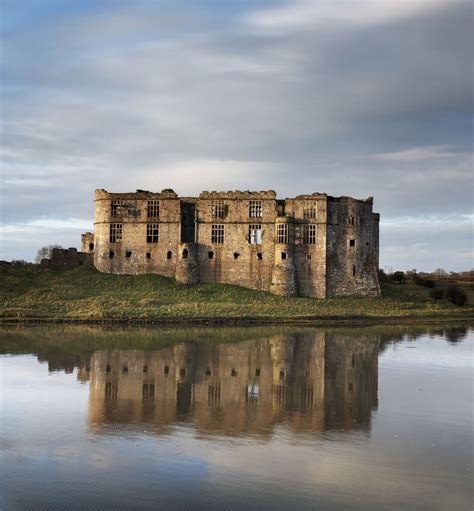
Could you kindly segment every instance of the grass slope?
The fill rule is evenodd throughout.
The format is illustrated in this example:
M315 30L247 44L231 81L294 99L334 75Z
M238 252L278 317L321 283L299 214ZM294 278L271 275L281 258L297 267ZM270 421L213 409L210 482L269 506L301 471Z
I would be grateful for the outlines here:
M217 284L202 284L188 288L179 286L171 279L155 275L125 276L103 274L92 268L82 267L71 270L49 270L36 265L17 266L13 265L0 265L0 320L40 319L123 320L211 318L340 318L363 317L369 318L392 317L474 317L474 307L470 305L460 308L444 301L434 302L429 298L429 289L414 285L384 285L384 298L339 298L320 300L305 298L285 298L236 286ZM466 289L469 295L469 304L474 303L473 289Z

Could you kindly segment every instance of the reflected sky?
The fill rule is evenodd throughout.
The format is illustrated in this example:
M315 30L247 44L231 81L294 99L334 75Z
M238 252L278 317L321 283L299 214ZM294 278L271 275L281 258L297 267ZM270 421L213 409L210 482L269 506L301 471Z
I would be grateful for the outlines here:
M172 342L166 341L166 332L131 330L114 332L90 329L13 329L2 332L0 364L1 378L1 507L7 509L243 509L471 509L472 499L472 391L473 330L400 329L268 331L174 332Z

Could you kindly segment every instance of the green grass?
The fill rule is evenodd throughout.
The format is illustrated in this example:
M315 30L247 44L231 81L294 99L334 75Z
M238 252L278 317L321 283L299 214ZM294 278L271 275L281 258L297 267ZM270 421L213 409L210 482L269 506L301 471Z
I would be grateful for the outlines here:
M439 317L474 317L474 294L472 288L465 288L469 296L468 306L460 308L445 301L433 302L429 297L429 289L414 285L383 285L383 298L337 298L322 300L303 298L285 298L236 286L216 284L202 284L187 288L179 286L171 279L155 275L123 276L103 274L92 268L82 267L71 270L49 270L36 265L1 265L0 270L0 317L2 321L30 319L127 320L173 319L282 318L348 318L361 317L368 318Z

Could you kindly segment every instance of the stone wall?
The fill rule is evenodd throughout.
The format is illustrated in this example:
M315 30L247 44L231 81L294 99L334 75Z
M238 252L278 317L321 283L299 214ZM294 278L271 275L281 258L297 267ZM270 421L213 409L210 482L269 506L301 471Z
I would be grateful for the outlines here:
M71 269L80 266L84 264L89 265L93 265L93 258L91 254L80 252L75 248L64 249L54 248L50 258L42 259L40 263L41 266L52 269Z
M284 296L303 296L320 298L350 295L376 295L380 293L377 277L378 261L378 215L372 212L372 198L362 201L346 197L336 198L317 193L277 201L275 191L252 192L248 191L204 192L197 197L180 198L171 189L156 193L140 190L135 193L109 193L103 189L95 192L95 232L83 234L81 246L89 252L93 246L95 267L102 272L121 274L154 273L171 277L184 284L191 284L199 282L235 284ZM120 235L110 237L115 225L115 233L120 226Z

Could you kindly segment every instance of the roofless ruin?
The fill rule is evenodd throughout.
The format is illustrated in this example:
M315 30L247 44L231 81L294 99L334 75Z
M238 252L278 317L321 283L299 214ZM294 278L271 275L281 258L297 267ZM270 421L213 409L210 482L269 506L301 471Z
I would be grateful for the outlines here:
M377 276L379 245L379 214L372 212L373 199L358 200L348 197L333 197L318 192L278 201L275 191L259 191L203 192L197 197L179 197L173 190L167 189L159 193L138 190L134 193L111 193L99 188L95 193L94 212L94 233L82 234L82 252L93 253L94 265L101 272L126 275L152 273L175 278L178 283L190 285L198 283L221 283L234 284L285 296L301 296L319 298L356 295L375 296L381 294Z

